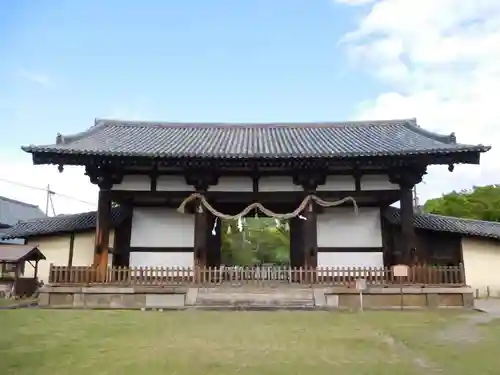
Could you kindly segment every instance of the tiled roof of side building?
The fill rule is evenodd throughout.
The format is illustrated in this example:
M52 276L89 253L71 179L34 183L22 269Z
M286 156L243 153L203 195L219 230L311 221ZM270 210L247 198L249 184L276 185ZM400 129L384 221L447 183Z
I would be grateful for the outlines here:
M24 146L23 150L33 153L50 153L80 155L113 156L174 157L240 158L278 158L303 157L344 158L368 156L379 156L429 154L447 154L453 152L488 152L489 147L481 145L468 145L456 143L454 134L443 136L425 130L418 126L415 119L405 120L371 121L324 123L224 124L210 123L162 123L109 120L96 120L95 125L86 131L72 136L58 136L55 144L42 146Z
M23 221L16 224L11 228L3 230L2 236L4 239L21 238L49 235L60 233L80 232L95 229L97 220L95 211L68 215L61 215L39 219ZM123 210L119 208L112 208L112 217L111 224L113 228L119 225L124 218Z
M5 197L0 196L0 227L13 225L17 222L21 220L25 220L41 218L46 217L44 213L38 206Z
M414 217L414 224L416 228L435 231L446 232L461 234L465 236L473 236L490 238L500 240L500 222L485 221L459 218L423 213L417 213ZM396 225L400 225L400 209L393 207L389 207L384 213L385 217L392 223Z

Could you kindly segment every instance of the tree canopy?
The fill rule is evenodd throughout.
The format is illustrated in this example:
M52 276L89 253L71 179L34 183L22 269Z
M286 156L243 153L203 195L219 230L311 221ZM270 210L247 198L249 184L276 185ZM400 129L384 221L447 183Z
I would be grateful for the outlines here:
M268 263L283 265L288 264L290 243L289 238L289 229L285 222L280 222L278 227L274 219L264 218L245 218L242 230L238 229L237 221L232 221L226 220L222 222L222 263L228 265L234 265L247 266Z
M485 186L475 187L469 190L456 191L446 194L439 198L428 200L424 206L424 212L448 216L456 217L500 222L500 185L489 185Z

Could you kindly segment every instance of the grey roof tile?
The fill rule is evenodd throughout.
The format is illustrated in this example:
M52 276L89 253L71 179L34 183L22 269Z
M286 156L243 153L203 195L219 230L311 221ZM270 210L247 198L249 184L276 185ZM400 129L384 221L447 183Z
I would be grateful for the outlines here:
M96 225L96 211L67 215L63 215L19 222L11 228L3 230L3 239L20 238L25 238L37 236L50 235L60 233L78 232L95 229ZM112 218L111 223L112 227L116 227L124 218L123 210L119 208L112 208Z
M414 224L416 228L424 229L428 230L455 233L461 234L467 236L472 236L485 237L500 240L500 222L495 222L467 219L459 218L423 213L416 213L414 216ZM384 212L384 216L392 223L396 225L400 225L400 210L394 207L390 207Z
M0 247L0 262L11 263L16 263L24 261L30 261L45 260L46 258L43 253L39 250L38 246L28 245L17 245L13 244L11 245L4 245Z
M412 120L346 122L338 123L266 124L165 123L136 122L111 120L96 120L95 125L87 131L71 136L58 136L56 144L43 146L24 146L23 150L34 153L55 152L59 154L117 156L240 158L246 157L263 158L315 157L338 158L385 155L436 154L454 152L483 152L489 150L486 146L457 144L454 135L443 136L422 129Z
M16 223L21 220L25 220L46 217L44 213L38 206L26 203L8 198L0 196L0 226L10 226Z

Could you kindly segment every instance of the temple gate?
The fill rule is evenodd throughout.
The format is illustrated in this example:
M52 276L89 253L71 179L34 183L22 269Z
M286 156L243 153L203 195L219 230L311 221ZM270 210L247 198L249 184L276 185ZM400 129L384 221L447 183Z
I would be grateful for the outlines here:
M44 146L27 146L22 149L32 154L34 164L57 164L61 172L65 165L84 165L91 182L99 186L98 215L94 264L104 273L108 264L110 220L112 202L128 213L127 218L116 232L113 259L113 265L170 266L216 266L220 264L220 225L214 225L216 219L254 212L264 215L290 219L291 237L291 265L296 267L347 266L353 263L373 267L402 263L411 264L426 262L426 255L416 248L413 221L412 189L424 177L428 165L439 164L448 165L451 172L456 163L479 164L480 154L490 148L480 145L457 144L454 134L443 136L423 130L412 120L373 121L341 123L279 124L197 124L153 123L107 120L97 120L92 128L74 136L57 136L56 144ZM400 248L389 254L384 243L382 210L399 200L401 208L402 240Z

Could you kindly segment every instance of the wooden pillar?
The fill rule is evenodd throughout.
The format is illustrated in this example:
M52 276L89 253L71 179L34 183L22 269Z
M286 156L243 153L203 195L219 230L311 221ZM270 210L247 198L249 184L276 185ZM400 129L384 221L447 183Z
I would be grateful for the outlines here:
M132 223L133 214L133 210L131 206L127 205L128 206L121 206L120 209L123 210L123 214L125 217L121 222L115 229L114 241L113 250L114 250L113 257L113 267L119 266L122 267L128 267L130 259L130 243Z
M399 184L401 193L400 199L401 233L402 245L400 249L401 253L401 258L397 261L410 265L414 264L417 261L416 256L417 252L416 245L416 236L413 221L414 217L413 198L413 190L414 186L421 182L423 177L426 173L426 165L408 165L396 168L389 171L389 180L393 183Z
M205 267L207 264L207 241L208 233L207 226L208 222L207 217L207 213L205 207L198 201L195 211L194 246L194 260L195 266L201 267Z
M97 219L94 256L94 264L98 269L98 278L101 282L105 280L108 263L109 245L109 238L111 219L111 202L110 191L101 189L99 192L98 201Z
M304 267L309 268L316 268L317 264L317 222L316 211L314 202L310 201L305 209L301 214L306 220L302 220L302 241L304 256ZM326 175L324 171L318 170L305 170L297 172L294 178L294 183L301 186L303 189L304 193L303 197L305 198L310 195L314 195L318 186L324 184L326 180Z
M68 261L68 267L70 267L72 266L74 251L74 246L75 234L73 231L70 236L69 248Z
M221 263L221 258L222 222L220 219L218 219L213 215L207 212L207 218L208 222L206 230L207 230L207 250L206 267L219 267ZM214 225L217 221L217 224L214 229ZM212 233L215 228L215 235Z
M297 217L295 217L289 220L290 236L290 267L296 268L303 267L304 263L304 252L302 251L303 237L302 225L303 221Z
M309 268L317 268L317 218L315 210L314 203L311 201L301 215L305 217L305 219L302 226L303 230L303 240L304 262L304 267Z
M402 186L401 189L400 210L401 214L401 230L403 241L403 247L402 262L409 265L415 263L416 241L414 226L413 221L414 217L413 198L412 187Z

